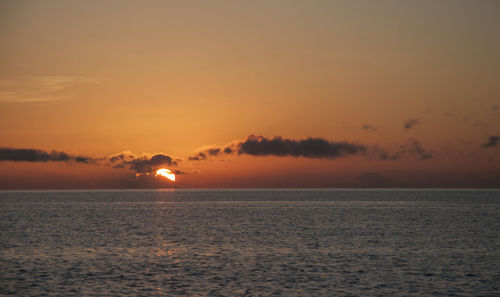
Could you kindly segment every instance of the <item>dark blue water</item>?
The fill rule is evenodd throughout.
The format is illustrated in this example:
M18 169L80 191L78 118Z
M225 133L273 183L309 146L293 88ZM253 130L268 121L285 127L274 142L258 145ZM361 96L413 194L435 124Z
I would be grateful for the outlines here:
M106 296L113 295L268 296L500 296L500 191L452 190L294 190L176 191L58 191L0 192L0 295L35 296Z

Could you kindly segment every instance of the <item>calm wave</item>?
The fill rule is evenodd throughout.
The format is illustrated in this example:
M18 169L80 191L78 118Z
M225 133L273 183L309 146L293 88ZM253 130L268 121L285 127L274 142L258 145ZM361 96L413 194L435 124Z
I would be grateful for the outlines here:
M419 295L454 296L498 296L500 280L500 191L490 190L268 190L176 191L0 191L0 294L24 296L46 295L53 296L165 295L280 296L413 296Z

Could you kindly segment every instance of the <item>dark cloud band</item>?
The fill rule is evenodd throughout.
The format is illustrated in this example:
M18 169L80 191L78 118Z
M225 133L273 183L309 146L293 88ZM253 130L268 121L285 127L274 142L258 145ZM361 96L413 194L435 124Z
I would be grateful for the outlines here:
M162 154L136 156L129 152L125 152L106 158L95 159L90 157L70 155L64 152L56 151L47 152L42 150L31 149L0 148L0 161L25 162L70 162L83 163L87 164L92 163L110 165L116 168L128 168L135 171L138 173L149 173L162 166L174 166L178 163L169 156Z
M256 136L252 135L238 145L238 154L245 154L257 156L287 156L313 158L323 158L332 159L367 152L367 147L360 144L345 142L333 142L320 138L309 138L301 140L294 140L280 137L268 138L261 136Z
M82 156L76 156L70 155L64 152L55 151L47 152L42 150L32 149L24 149L4 148L0 148L0 161L27 162L68 162L72 161L80 163L90 163L94 161L94 159L88 157Z
M213 147L202 151L193 156L189 157L189 160L194 161L203 160L210 156L217 156L221 154L230 154L235 153L239 155L268 156L278 156L283 157L287 156L298 157L331 159L364 153L368 150L365 145L347 142L334 142L326 140L322 138L309 138L301 140L296 140L279 137L269 138L260 136L251 135L244 140L235 142L228 146L221 148Z

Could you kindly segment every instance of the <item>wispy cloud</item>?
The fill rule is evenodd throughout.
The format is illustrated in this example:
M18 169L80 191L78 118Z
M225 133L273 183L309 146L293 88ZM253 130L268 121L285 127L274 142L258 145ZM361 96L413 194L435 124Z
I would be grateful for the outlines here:
M367 131L374 132L378 129L373 125L371 124L364 124L361 128Z
M410 119L405 122L403 128L407 130L409 130L413 128L413 127L419 123L419 120L415 118L414 119Z
M101 83L104 79L93 77L69 76L39 76L37 77L26 77L8 80L0 80L0 103L15 103L38 102L47 102L68 99L72 98L74 88L81 85L96 84Z
M493 147L497 147L497 146L500 142L500 136L490 136L485 144L482 145L483 148Z
M394 161L399 160L406 155L420 160L427 160L432 158L433 156L432 152L422 147L419 141L415 139L408 139L407 142L401 145L397 146L395 151L389 152L382 148L377 147L373 147L372 150L378 160L387 161Z

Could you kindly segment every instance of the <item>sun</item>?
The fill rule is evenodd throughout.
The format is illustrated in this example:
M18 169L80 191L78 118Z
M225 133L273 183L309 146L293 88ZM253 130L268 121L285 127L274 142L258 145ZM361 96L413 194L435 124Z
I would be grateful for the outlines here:
M156 171L156 175L154 176L158 176L159 175L173 182L175 182L176 178L175 174L170 170L165 168L161 168Z

